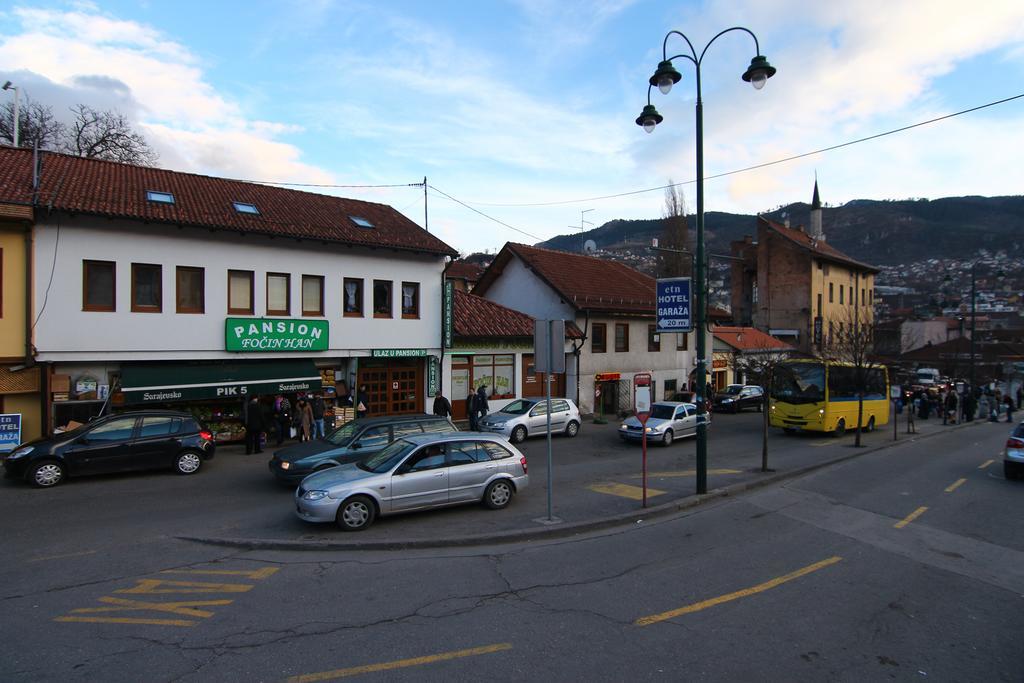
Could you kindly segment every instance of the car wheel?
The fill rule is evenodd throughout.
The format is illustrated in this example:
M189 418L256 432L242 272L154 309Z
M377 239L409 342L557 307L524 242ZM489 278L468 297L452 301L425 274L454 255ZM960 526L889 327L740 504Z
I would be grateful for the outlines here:
M369 527L373 522L376 516L376 508L372 500L366 496L358 495L345 500L339 507L336 518L337 525L344 531L360 531Z
M514 493L514 487L510 482L504 479L500 479L492 482L486 489L483 498L483 502L486 507L493 510L505 508L510 502Z
M872 415L869 420L866 426L866 431L870 433L875 430L875 419Z
M35 486L41 488L46 488L55 486L62 482L66 475L65 467L59 462L52 460L45 460L36 464L30 468L27 474L27 479Z
M185 475L193 474L199 470L202 463L202 459L200 455L193 451L187 451L179 454L175 462L175 471L180 474Z
M836 437L841 437L845 435L846 430L845 419L840 419L837 423L833 435Z
M674 432L670 429L665 432L661 441L661 445L664 447L667 447L671 445L674 439Z
M510 439L511 443L520 443L526 439L527 435L527 429L521 425L514 428L511 434Z
M1004 477L1008 480L1016 480L1019 474L1014 464L1009 462L1004 461L1004 465L1003 467L1004 473Z
M571 420L567 425L565 431L565 435L570 438L577 436L580 428L580 424L574 420Z

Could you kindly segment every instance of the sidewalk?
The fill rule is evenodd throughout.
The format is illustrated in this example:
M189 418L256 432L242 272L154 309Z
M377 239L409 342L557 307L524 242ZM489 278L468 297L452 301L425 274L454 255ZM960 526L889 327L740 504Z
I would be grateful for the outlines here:
M760 413L745 413L738 415L716 415L708 436L708 494L695 495L695 439L688 438L667 448L648 445L647 509L642 507L641 447L621 442L616 435L618 420L606 425L585 423L578 438L552 438L553 475L551 521L548 517L546 438L534 438L519 446L528 458L530 484L505 510L491 511L472 505L380 518L366 531L348 534L329 524L311 525L295 517L291 489L268 490L268 501L231 528L221 528L218 536L181 536L186 540L253 549L319 550L327 549L368 550L468 546L563 537L620 525L640 523L758 487L801 476L813 470L913 440L925 439L951 429L994 425L983 420L947 426L934 419L916 421L917 434L906 434L905 412L899 425L898 441L894 441L892 423L862 437L862 448L855 448L853 433L840 438L819 434L782 435L781 430L769 429L769 473L761 472ZM216 461L228 460L255 481L269 477L264 456L246 458L240 445L220 447Z

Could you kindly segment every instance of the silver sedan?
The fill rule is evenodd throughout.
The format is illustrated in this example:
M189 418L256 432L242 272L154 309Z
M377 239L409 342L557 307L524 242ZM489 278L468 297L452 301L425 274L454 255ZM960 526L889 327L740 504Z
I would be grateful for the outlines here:
M545 399L519 399L498 411L485 416L477 423L480 432L493 432L503 435L513 443L520 443L528 437L547 433L547 403ZM574 437L579 433L581 422L578 408L571 400L564 398L551 398L551 433L563 433L569 437Z
M405 437L397 440L382 450L357 463L345 464L312 474L304 479L295 492L296 515L308 522L336 522L344 531L357 531L368 528L377 516L421 510L480 501L489 509L501 509L508 505L514 495L528 485L527 458L502 437L477 433L449 432Z
M649 442L659 441L664 447L669 445L677 438L696 434L698 422L697 407L694 403L672 402L665 401L652 404L650 415L644 427L635 416L627 418L618 430L620 438L629 441L641 441L645 431ZM705 424L710 424L710 414L704 414Z

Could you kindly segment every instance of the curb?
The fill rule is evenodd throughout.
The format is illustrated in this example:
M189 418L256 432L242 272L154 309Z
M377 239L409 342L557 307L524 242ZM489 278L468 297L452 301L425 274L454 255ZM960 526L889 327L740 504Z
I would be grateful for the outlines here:
M803 476L817 470L906 443L928 438L951 430L937 430L928 434L915 433L897 441L891 441L871 447L862 447L851 452L785 472L778 472L756 480L714 489L705 494L696 494L648 508L597 519L562 525L456 537L383 541L314 541L183 536L175 536L176 539L202 544L253 550L321 551L325 550L370 551L472 547L485 545L518 543L562 538L619 526L632 526L650 519L665 517L697 507L711 501L729 497ZM985 422L978 420L950 426L954 429L960 429Z

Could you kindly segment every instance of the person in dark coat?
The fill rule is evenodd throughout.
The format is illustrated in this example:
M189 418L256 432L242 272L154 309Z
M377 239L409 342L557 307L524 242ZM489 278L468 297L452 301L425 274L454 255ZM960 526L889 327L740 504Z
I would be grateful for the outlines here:
M316 393L311 403L313 419L314 433L312 438L323 438L325 435L324 417L326 408L325 403L320 393Z
M450 417L452 413L451 410L451 405L447 398L442 395L440 391L435 393L432 411L434 415L445 417Z
M357 418L365 417L368 413L369 403L368 389L366 384L361 384L354 399L353 406L355 409Z
M263 411L258 397L254 396L247 405L245 427L246 425L246 455L263 452L260 441L261 435L265 428Z
M477 412L477 422L489 413L489 407L486 389L487 389L487 385L481 385L478 389L476 395L475 408Z
M466 399L466 410L471 432L477 430L477 415L476 404L477 402L476 393L471 389Z
M291 410L291 403L287 397L281 395L275 403L275 415L278 427L277 438L277 446L281 446L285 438L289 438L292 419Z
M1008 390L1003 400L1006 413L1006 422L1009 423L1013 421L1012 416L1015 406L1012 398Z

